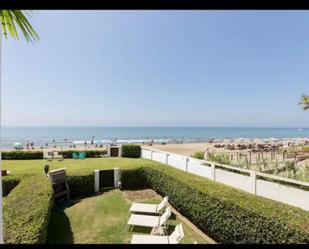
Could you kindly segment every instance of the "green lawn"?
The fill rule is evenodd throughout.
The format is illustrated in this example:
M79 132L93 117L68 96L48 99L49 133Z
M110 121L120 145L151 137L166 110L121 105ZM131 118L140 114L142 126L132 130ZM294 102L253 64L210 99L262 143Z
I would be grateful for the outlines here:
M133 233L137 233L150 234L150 229L139 227L133 227L129 232L129 227L126 226L129 216L128 211L132 201L129 196L138 197L140 202L155 203L161 202L158 195L145 196L142 191L127 191L111 190L96 196L87 198L77 201L65 206L62 204L56 205L52 211L48 231L48 243L129 243ZM208 241L183 222L185 236L181 243L208 243ZM175 225L179 223L179 218L174 215L168 220L169 228L169 234L173 230Z
M152 161L140 158L136 159L128 158L88 158L83 160L75 159L65 159L62 161L30 160L3 160L3 169L10 170L12 175L25 174L44 174L44 165L47 164L50 166L50 170L66 167L68 175L72 175L77 174L77 175L84 174L88 174L92 172L96 169L111 169L115 167L124 168L128 169L133 168L144 166L162 166L162 164Z

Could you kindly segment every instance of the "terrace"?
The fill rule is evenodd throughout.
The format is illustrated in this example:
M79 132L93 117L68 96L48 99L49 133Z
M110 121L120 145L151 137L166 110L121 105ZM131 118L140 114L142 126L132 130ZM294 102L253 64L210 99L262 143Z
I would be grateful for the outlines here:
M150 234L150 228L134 227L130 231L126 225L129 218L129 209L132 202L136 201L144 203L158 203L163 198L154 191L149 188L144 190L127 190L123 191L117 190L100 191L99 193L84 197L75 196L68 202L56 202L51 210L47 232L46 243L52 244L65 243L129 243L133 234ZM84 160L65 159L65 161L27 160L5 160L3 164L3 169L10 169L14 174L3 180L15 178L22 179L32 176L43 176L43 165L48 164L51 170L66 167L68 175L81 176L91 174L96 169L112 169L116 165L122 169L133 169L141 166L152 167L157 167L161 164L144 159L122 158L88 158ZM206 235L193 224L175 210L168 222L168 229L167 234L171 234L177 223L182 223L184 230L185 236L180 243L195 243L202 244L215 243L212 239Z

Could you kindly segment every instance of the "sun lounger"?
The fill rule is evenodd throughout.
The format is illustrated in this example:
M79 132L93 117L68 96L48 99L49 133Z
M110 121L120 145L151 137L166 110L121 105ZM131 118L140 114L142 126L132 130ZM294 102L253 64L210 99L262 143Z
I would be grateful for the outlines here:
M84 152L80 152L79 155L79 159L85 159L86 155L86 153Z
M53 159L63 160L63 155L61 155L56 151L54 151L53 154Z
M150 227L155 228L153 227L158 227L165 226L168 219L171 215L171 209L169 206L161 216L142 215L136 214L131 214L130 219L129 217L128 225L135 226Z
M75 159L79 159L79 154L75 152L72 153L72 158Z
M168 196L164 197L162 201L158 204L153 204L137 203L133 203L130 208L129 211L132 213L138 212L143 213L160 213L163 209L168 203Z
M175 227L175 229L171 235L167 236L149 235L145 235L133 234L131 241L131 244L178 244L184 236L184 233L183 228L181 223Z
M51 181L53 189L54 194L54 198L59 198L57 197L65 196L68 201L69 197L69 191L68 180L66 174L66 170L65 168L61 168L61 169L54 170L47 174L49 177Z
M48 152L44 151L43 156L44 159L49 161L53 160L53 158L51 154L49 153L51 152Z

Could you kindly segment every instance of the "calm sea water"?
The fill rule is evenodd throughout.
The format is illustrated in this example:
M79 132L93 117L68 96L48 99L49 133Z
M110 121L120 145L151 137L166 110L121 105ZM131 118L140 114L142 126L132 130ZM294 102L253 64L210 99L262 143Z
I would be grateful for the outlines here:
M288 138L305 137L309 138L309 128L304 128L300 131L296 128L257 128L215 127L1 127L1 140L2 148L12 148L15 142L19 142L26 145L27 141L34 143L35 146L40 146L47 143L51 144L55 138L56 143L63 143L65 138L67 141L84 140L91 140L93 136L95 140L108 139L165 139L184 140L188 142L198 142L207 141L211 138L221 139L228 138Z

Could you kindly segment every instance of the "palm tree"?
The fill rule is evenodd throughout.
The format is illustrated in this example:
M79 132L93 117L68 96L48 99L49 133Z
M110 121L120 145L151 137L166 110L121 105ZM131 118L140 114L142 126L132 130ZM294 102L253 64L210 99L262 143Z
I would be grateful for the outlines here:
M300 102L297 104L301 105L304 110L308 110L309 108L309 96L307 95L302 95L301 98Z
M2 36L2 32L6 40L8 37L8 32L13 39L19 39L19 35L18 32L17 27L21 30L24 37L27 42L33 42L39 40L39 37L27 19L25 15L26 14L30 15L31 13L30 11L16 10L0 10L0 18L1 24L0 29L0 86L1 84L1 54ZM0 244L4 244L3 235L3 213L2 206L3 208L2 201L2 174L0 174ZM0 173L2 169L1 164L1 150L0 153Z

